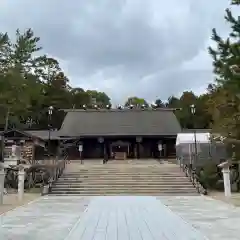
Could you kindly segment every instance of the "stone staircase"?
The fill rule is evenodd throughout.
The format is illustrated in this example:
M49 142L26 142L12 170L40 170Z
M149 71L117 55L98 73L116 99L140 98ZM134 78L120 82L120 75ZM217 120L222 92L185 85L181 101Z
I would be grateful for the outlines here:
M198 195L196 190L177 165L169 163L160 164L156 161L136 161L129 161L131 162L113 161L103 165L101 162L87 162L81 165L80 161L69 164L67 168L63 174L53 186L50 194L55 195L82 195L86 196L95 195L154 195L185 195Z

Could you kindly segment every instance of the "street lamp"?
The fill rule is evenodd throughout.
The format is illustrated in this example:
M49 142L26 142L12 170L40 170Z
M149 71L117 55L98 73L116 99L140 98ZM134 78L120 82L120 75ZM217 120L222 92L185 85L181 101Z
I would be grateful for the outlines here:
M50 159L50 149L51 135L51 122L53 110L53 106L49 106L48 111L48 156Z
M198 157L197 154L198 156L197 145L196 133L195 124L193 124L194 132L193 131L194 135L194 144L195 154L194 154L195 156L194 161L195 159L195 164L196 164L198 159L197 159ZM194 104L193 103L190 107L192 115L194 116L196 112L196 108ZM192 166L192 163L191 164Z
M0 162L4 162L4 157L5 153L4 155L5 143L5 138L4 133L8 130L9 120L10 113L10 109L8 106L5 119L4 132L2 133L1 140L1 158Z
M10 112L10 108L8 107L7 109L5 121L4 132L2 133L1 140L1 152L0 169L0 205L4 204L3 203L4 186L5 174L4 165L4 161L5 153L4 155L5 145L5 137L4 135L5 133L8 129L8 125Z

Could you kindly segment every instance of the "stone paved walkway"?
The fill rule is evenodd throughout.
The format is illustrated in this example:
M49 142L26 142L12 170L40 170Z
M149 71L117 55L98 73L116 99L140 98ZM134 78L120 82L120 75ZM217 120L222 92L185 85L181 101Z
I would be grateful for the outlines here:
M3 200L3 205L0 205L0 214L4 213L19 206L21 206L35 200L36 199L40 197L40 194L30 193L25 193L24 196L23 200L20 203L18 199L18 194L16 193L12 193L10 194L4 195Z
M176 213L187 221L191 224L197 229L207 236L212 240L240 240L240 229L238 224L236 224L240 222L240 209L228 204L218 200L213 199L209 197L199 196L193 196L189 197L157 197L162 203L169 207L172 211Z
M179 240L204 240L202 239L219 240L223 239L232 240L240 239L240 230L237 224L240 219L240 210L219 201L213 200L209 198L200 196L194 197L124 197L73 197L64 197L51 196L47 197L43 197L34 202L1 215L0 240L12 240L16 239L21 240L38 240L42 239L49 240L116 240Z

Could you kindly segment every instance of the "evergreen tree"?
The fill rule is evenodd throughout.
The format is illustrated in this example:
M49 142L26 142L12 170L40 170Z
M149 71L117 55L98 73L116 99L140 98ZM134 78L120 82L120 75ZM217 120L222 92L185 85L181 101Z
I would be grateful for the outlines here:
M233 16L232 11L228 8L226 11L225 19L230 25L231 29L228 38L224 39L220 37L215 29L213 29L212 34L212 40L216 43L217 47L214 49L210 47L209 52L213 58L214 73L216 74L216 84L212 90L212 92L218 93L214 99L214 94L211 99L211 103L213 103L212 110L214 109L213 116L213 128L222 134L228 137L231 136L231 138L240 139L240 132L239 128L240 122L240 76L240 16L236 17ZM232 5L240 5L240 0L232 1Z
M215 29L213 29L212 40L216 42L217 47L214 49L210 47L209 52L213 58L214 73L216 74L216 85L211 88L211 97L209 98L212 111L213 129L225 137L224 143L229 151L229 154L235 166L238 166L237 190L240 191L240 181L239 177L240 169L240 165L237 160L239 159L240 155L239 145L240 143L240 16L234 17L229 7L226 11L225 19L229 24L231 28L228 38L224 39L220 37ZM240 0L232 0L231 4L238 8L240 7Z

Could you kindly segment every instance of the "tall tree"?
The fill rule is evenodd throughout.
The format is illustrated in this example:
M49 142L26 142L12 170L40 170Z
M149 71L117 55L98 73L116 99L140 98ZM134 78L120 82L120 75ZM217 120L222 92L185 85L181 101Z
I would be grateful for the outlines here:
M97 102L100 106L104 106L110 103L110 98L104 92L92 91L90 90L86 91L79 89L74 89L69 86L69 79L62 70L57 60L46 55L40 55L41 46L39 46L40 38L35 36L31 28L23 32L16 30L16 40L11 41L7 33L0 33L0 112L0 125L3 129L6 117L10 112L9 121L9 126L21 128L25 126L33 128L48 128L48 118L47 114L49 105L54 107L54 114L52 123L53 127L60 127L63 116L62 112L57 110L66 108L81 107L85 104L91 107L91 99L95 98Z
M11 43L9 37L7 33L0 33L0 74L4 74L9 69L10 65L10 61L11 47Z
M99 92L95 90L87 90L87 93L90 97L90 103L89 107L91 107L96 104L97 105L101 108L107 106L105 105L110 105L110 100L109 96L105 95L107 94L103 92Z
M135 97L129 97L125 103L126 108L127 107L131 105L135 106L136 107L141 107L141 105L149 106L148 105L148 104L146 100L145 99L134 96Z
M230 9L226 9L226 13L225 17L226 21L230 24L231 30L227 39L224 39L220 37L215 29L213 29L212 33L212 40L216 43L217 47L215 49L210 46L209 51L213 59L214 72L216 75L216 86L212 89L211 104L211 109L213 112L213 128L220 132L226 136L230 136L237 139L240 139L240 132L239 128L240 122L239 96L240 90L240 22L240 16L234 17ZM240 5L239 1L232 1L232 5Z
M38 62L38 56L37 58L36 53L42 49L42 48L38 46L40 39L39 37L34 36L34 31L33 33L32 29L27 29L25 32L21 33L19 29L17 29L16 34L16 39L15 43L12 43L11 46L12 50L11 54L11 58L12 68L16 68L20 73L26 74L31 72L36 64L37 60Z
M166 106L164 102L160 99L156 99L155 104L157 107L165 107Z

